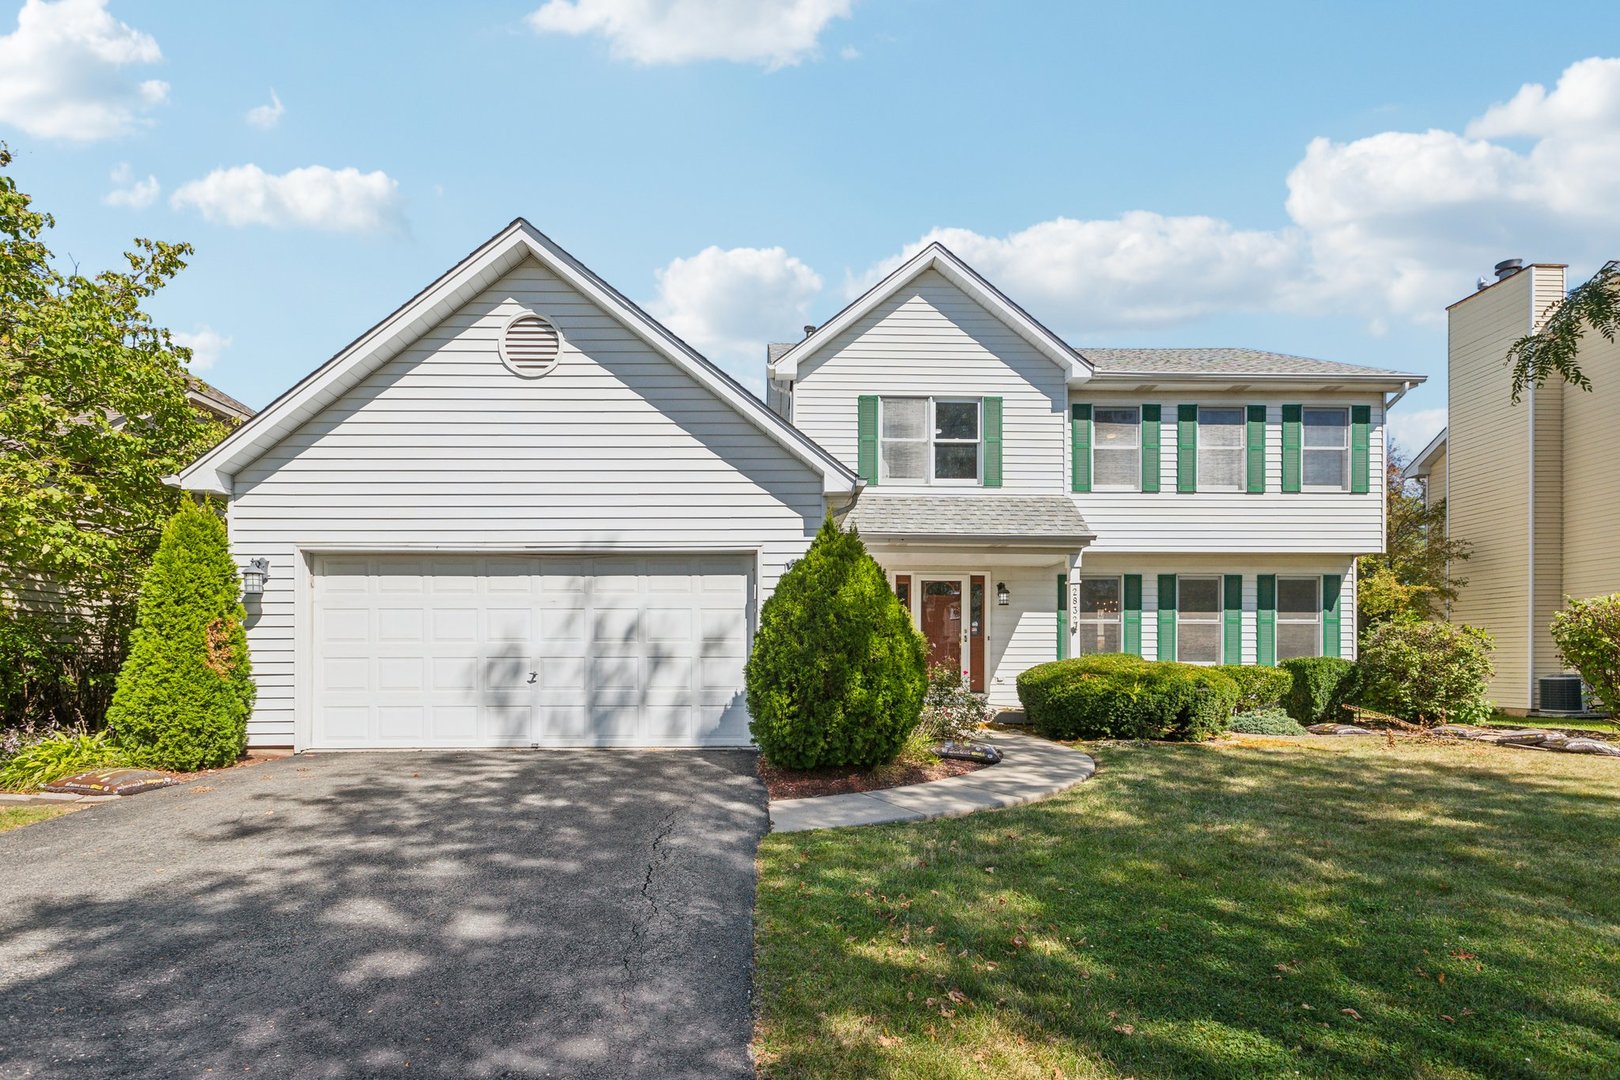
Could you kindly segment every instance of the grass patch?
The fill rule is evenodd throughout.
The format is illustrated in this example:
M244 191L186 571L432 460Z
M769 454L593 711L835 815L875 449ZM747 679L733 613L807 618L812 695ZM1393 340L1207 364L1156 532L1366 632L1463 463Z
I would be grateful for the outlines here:
M757 929L758 1057L765 1077L1543 1077L1612 1075L1620 1045L1620 769L1610 760L1408 740L1261 740L1215 745L1101 745L1098 776L1068 794L1024 808L927 823L768 836L761 847Z
M19 805L15 806L0 807L0 833L53 818L69 812L76 808L60 805Z
M1612 736L1620 733L1620 727L1606 719L1577 718L1573 717L1531 717L1515 716L1500 712L1494 712L1486 722L1487 725L1558 731L1588 731Z

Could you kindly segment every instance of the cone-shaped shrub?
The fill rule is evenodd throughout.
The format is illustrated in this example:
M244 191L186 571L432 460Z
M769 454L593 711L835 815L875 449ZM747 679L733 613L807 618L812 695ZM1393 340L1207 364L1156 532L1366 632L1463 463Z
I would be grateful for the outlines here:
M752 733L767 759L779 766L804 769L825 766L872 766L893 761L918 721L927 684L924 641L856 533L844 533L828 518L805 556L789 567L764 605L746 677Z
M240 758L245 748L246 722L254 697L236 566L229 555L225 522L209 508L187 501L166 525L152 564L144 578L128 657L122 667L107 718L117 744L143 765L185 771L226 765Z

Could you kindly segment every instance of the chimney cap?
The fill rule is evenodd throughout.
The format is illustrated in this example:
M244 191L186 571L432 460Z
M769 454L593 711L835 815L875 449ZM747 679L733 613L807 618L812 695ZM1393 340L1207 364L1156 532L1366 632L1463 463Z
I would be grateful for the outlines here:
M1511 258L1495 263L1494 272L1497 280L1501 281L1523 269L1523 260L1519 258Z
M804 336L807 338L815 332L818 327L814 324L804 324L803 329Z

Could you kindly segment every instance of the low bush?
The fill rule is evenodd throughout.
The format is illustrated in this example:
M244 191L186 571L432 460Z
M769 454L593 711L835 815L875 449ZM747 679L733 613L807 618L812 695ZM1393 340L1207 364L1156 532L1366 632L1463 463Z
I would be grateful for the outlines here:
M1199 741L1225 732L1239 696L1238 683L1217 669L1172 662L1157 662L1120 654L1101 654L1037 665L1018 676L1018 694L1027 716L1039 734L1056 739L1149 739Z
M963 685L960 670L947 664L929 668L927 686L918 731L932 743L947 740L972 740L980 727L990 719L991 713L983 698Z
M1494 670L1490 657L1494 647L1489 635L1478 628L1436 621L1384 623L1368 634L1362 645L1359 667L1358 703L1413 723L1480 723L1490 719L1492 707L1487 695L1487 684Z
M1353 701L1357 688L1356 665L1352 662L1338 657L1300 657L1282 661L1278 666L1291 677L1291 686L1280 702L1291 717L1303 726L1339 720L1340 706Z
M1270 666L1246 665L1222 665L1214 669L1236 681L1239 691L1238 712L1247 712L1268 709L1278 705L1293 686L1293 678L1289 672Z
M1550 630L1563 661L1579 673L1592 695L1616 724L1620 724L1620 593L1586 599L1569 599L1567 608L1553 617Z
M111 742L105 732L91 734L80 731L62 731L58 730L27 744L0 761L0 790L23 792L35 791L42 785L88 770L125 766L133 763L129 755Z
M1231 720L1230 730L1235 733L1274 736L1300 736L1308 734L1307 730L1281 708L1272 707L1240 712Z
M823 766L875 766L892 762L917 727L927 686L924 641L890 587L884 573L855 534L842 532L828 517L808 551L784 573L762 611L745 678L752 733L767 760L781 768L808 769Z

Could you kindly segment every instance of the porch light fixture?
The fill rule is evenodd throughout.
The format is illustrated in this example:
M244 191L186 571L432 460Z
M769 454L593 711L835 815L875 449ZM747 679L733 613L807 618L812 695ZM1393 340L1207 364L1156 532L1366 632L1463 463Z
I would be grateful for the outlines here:
M1005 583L998 582L996 588L997 606L1008 606L1010 603L1010 593Z
M244 597L261 595L264 591L264 587L268 574L269 561L264 558L253 558L242 572L242 590Z

